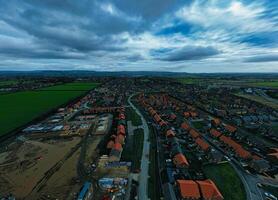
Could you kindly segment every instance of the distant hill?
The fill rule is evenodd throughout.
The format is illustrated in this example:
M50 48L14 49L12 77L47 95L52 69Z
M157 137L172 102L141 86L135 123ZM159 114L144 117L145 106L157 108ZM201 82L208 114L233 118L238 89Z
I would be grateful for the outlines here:
M201 73L197 74L181 72L170 72L148 71L120 71L116 72L102 71L74 70L64 71L39 70L35 71L0 71L0 76L7 76L35 76L58 77L86 77L90 76L97 77L149 77L221 77L230 78L234 77L257 78L263 77L264 78L278 78L278 73Z

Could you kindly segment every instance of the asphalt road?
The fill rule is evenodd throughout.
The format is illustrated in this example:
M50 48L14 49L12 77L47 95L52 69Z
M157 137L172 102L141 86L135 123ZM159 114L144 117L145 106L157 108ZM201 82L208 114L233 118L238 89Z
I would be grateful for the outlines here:
M129 104L132 108L141 118L142 123L142 127L144 131L144 140L142 156L141 161L141 168L139 176L139 192L138 190L139 196L139 200L147 200L148 198L148 189L147 191L148 186L148 182L149 174L148 176L149 168L149 154L150 150L149 133L149 129L146 121L143 116L138 109L134 106L130 100L135 94L133 94L128 98L128 102Z

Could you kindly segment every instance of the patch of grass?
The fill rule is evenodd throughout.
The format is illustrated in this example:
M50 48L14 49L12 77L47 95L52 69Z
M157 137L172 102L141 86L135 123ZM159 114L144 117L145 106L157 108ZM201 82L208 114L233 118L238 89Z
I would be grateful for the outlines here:
M135 169L140 169L142 155L144 138L144 134L143 129L136 129L133 136L129 136L129 140L128 145L125 146L123 151L121 159L124 161L128 161L132 162L132 168Z
M126 111L127 115L127 119L131 121L133 126L138 126L142 125L142 122L140 116L130 107L128 107Z
M192 124L196 129L202 129L204 126L204 122L202 121L193 121Z
M17 80L8 80L4 81L0 81L0 88L2 86L6 86L16 84L17 82Z
M6 94L0 95L0 135L3 135L27 123L45 113L63 104L68 102L81 95L85 93L85 90L75 91L77 90L71 91L50 91L47 90L43 91L28 91ZM92 89L93 87L89 88Z
M278 88L278 81L257 81L259 82L250 83L247 85L261 87L265 87Z
M156 153L155 144L156 142L154 134L155 134L152 130L151 128L150 130L150 141L151 145L150 154L149 162L150 160L149 169L149 176L150 176L148 180L148 195L151 200L159 200L160 198L158 187L159 186L159 182L157 174L157 170Z
M237 96L248 99L252 101L254 101L273 108L275 109L278 109L278 105L276 103L268 101L262 97L256 95L246 94L241 94L237 93L239 94L234 94Z
M229 163L221 163L223 164L213 165L208 165L204 167L204 171L206 175L209 179L213 180L222 194L225 200L244 200L246 199L246 195L243 184L242 183L240 179L232 167Z
M277 136L278 136L278 124L275 124L271 126L272 129L274 134Z
M87 91L94 88L99 85L99 83L83 82L75 82L71 83L68 83L60 85L53 86L40 89L40 90L44 90L63 91L68 91L66 90L73 91Z
M199 79L189 78L179 78L178 81L183 84L195 84L200 82L200 80Z

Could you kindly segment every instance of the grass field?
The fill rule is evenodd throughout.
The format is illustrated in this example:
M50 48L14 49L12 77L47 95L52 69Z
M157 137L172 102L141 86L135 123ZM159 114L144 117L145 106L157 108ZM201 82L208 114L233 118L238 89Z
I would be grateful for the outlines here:
M131 120L133 126L137 126L142 125L142 122L140 117L132 108L128 107L126 111L127 115L127 119L130 120Z
M278 105L276 103L269 101L268 101L262 97L256 95L246 94L234 94L237 96L245 98L251 100L251 101L255 101L264 105L274 108L274 109L278 109Z
M265 87L278 88L278 81L257 81L259 82L250 83L247 85L261 87Z
M230 164L226 163L221 163L223 164L215 165L208 165L204 167L204 170L207 177L214 181L218 188L222 194L225 200L245 200L246 198L244 187L240 179Z
M195 84L200 82L200 79L195 78L197 79L191 78L179 78L178 81L183 84Z
M29 122L35 118L79 96L85 93L85 90L63 91L47 91L47 87L45 91L29 91L19 92L8 94L4 94L0 96L0 114L1 112L0 119L0 135L3 135L11 131L16 128L21 126ZM88 90L96 87L96 83L92 83L90 88L86 83ZM69 88L69 85L64 87Z
M48 90L61 91L68 90L72 91L76 90L81 91L86 91L91 89L99 85L98 83L81 82L76 82L74 83L70 83L59 85L48 87L40 89L41 90Z
M204 122L202 121L193 121L192 124L196 129L202 129L204 126Z
M149 167L149 171L148 188L148 197L152 200L159 200L159 188L158 190L159 184L159 179L157 175L157 167L156 156L156 152L155 148L156 142L154 133L151 128L150 131L150 139L151 145L149 161L150 161Z
M0 81L0 87L3 86L12 85L17 83L17 81L15 80L9 80L5 81Z
M143 129L136 129L133 136L129 136L130 138L128 139L133 140L129 143L130 144L125 146L122 155L122 160L127 161L131 161L132 163L132 168L135 169L140 169L141 160L143 147L144 135Z

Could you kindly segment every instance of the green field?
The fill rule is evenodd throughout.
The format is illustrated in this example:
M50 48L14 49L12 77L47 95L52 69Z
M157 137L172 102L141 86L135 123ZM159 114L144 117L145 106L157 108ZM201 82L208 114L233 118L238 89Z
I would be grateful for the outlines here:
M200 82L200 79L194 78L179 78L178 81L179 82L183 84L196 84Z
M70 83L59 85L48 87L40 89L41 90L52 90L59 91L68 90L72 91L76 90L81 91L87 91L99 85L98 83L81 82L77 82L73 83Z
M150 128L150 137L151 147L149 157L150 164L149 165L149 170L148 189L148 197L152 200L158 200L160 199L159 190L159 178L157 175L157 169L156 154L156 150L155 148L156 144L155 133Z
M141 129L136 129L133 136L129 136L129 140L132 140L129 142L129 145L125 145L123 152L121 157L123 161L128 161L132 162L132 168L135 169L140 169L141 159L142 155L144 138L144 134L143 129L139 128Z
M246 198L244 187L240 179L230 164L226 163L221 163L223 164L215 165L208 165L204 167L204 171L206 175L209 179L213 180L222 194L225 200L245 200Z
M128 107L126 111L127 115L127 119L131 121L133 126L138 126L142 125L142 122L140 117L132 108Z
M3 135L13 130L18 127L22 126L37 117L77 97L85 93L86 90L60 91L59 90L55 91L48 91L46 87L44 91L29 91L19 92L8 94L4 94L0 96L0 114L1 112L0 119L0 135ZM91 83L91 87L88 86L88 83L85 83L87 90L91 89L96 87L96 83ZM69 88L68 84L66 84L65 88ZM62 88L62 85L58 87Z
M239 93L234 95L248 99L252 101L255 101L262 104L270 107L276 109L278 109L278 105L275 102L269 101L262 97L257 95L249 94L243 94Z
M15 80L8 80L4 81L0 81L0 88L2 86L6 86L15 84L18 82Z
M278 88L278 81L257 81L259 82L249 83L250 86L265 87Z

